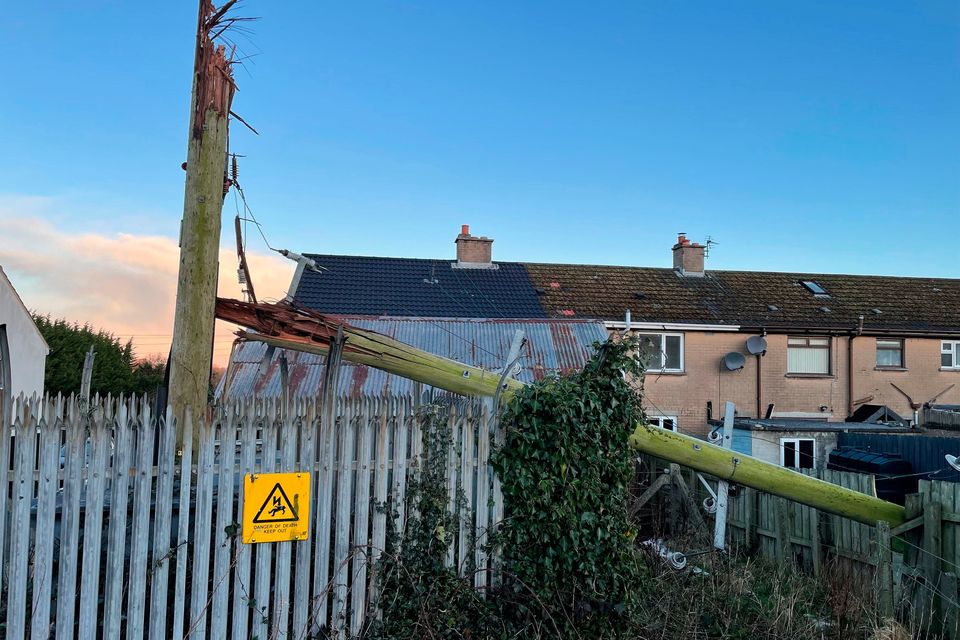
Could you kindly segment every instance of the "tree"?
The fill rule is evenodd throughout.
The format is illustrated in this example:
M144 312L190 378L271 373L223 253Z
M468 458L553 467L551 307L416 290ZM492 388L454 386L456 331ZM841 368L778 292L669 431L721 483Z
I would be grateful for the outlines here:
M132 392L139 394L152 394L165 383L166 361L164 357L157 355L144 358L135 361L133 365L133 385Z
M34 320L50 348L45 371L45 390L50 393L77 394L80 390L83 361L86 353L92 345L96 353L91 384L91 393L152 393L163 381L165 362L157 358L135 361L131 340L124 343L107 331L46 316L35 315Z

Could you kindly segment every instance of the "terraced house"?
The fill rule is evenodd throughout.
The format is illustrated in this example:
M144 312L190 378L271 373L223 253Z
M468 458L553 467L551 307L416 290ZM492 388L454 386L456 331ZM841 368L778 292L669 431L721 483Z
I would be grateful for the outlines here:
M304 272L295 286L296 303L327 313L373 319L548 320L556 344L563 345L563 321L601 320L608 332L636 332L645 336L650 364L644 379L648 410L657 425L702 436L724 400L734 400L739 416L844 421L864 406L883 406L909 420L926 403L960 404L960 280L950 279L712 270L705 268L705 247L680 236L672 248L673 268L503 262L492 260L493 239L472 236L467 225L456 238L456 258L420 259L310 254L321 270ZM484 346L485 351L507 351L508 338Z

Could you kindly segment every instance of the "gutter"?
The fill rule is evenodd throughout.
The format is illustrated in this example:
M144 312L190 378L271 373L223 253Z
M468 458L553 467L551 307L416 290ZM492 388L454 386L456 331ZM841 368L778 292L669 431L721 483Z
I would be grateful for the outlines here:
M656 331L712 331L737 332L741 330L741 326L737 325L727 325L687 323L664 323L627 321L615 321L603 320L606 329L658 330Z
M741 325L740 330L744 332L754 332L758 333L765 330L769 333L783 334L788 333L799 333L838 336L852 335L850 329L841 327L803 326L799 325L781 326L760 325L754 326ZM927 338L940 339L946 337L960 337L960 329L935 331L927 330L887 329L871 328L861 328L856 335L871 336L885 336Z

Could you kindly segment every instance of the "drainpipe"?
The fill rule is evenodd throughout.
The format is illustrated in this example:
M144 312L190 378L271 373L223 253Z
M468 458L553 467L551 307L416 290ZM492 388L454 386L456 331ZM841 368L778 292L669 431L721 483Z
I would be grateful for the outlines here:
M848 376L847 384L848 402L848 418L852 416L854 412L854 380L853 347L854 339L863 333L864 316L861 314L858 318L858 325L856 330L849 335L848 340L847 356L848 362L847 372Z
M760 420L763 416L762 411L762 356L766 353L764 352L755 354L756 364L756 418ZM761 336L765 338L767 334L766 327L762 331Z
M762 377L761 354L755 354L756 364L756 413L757 419L761 419L762 393Z

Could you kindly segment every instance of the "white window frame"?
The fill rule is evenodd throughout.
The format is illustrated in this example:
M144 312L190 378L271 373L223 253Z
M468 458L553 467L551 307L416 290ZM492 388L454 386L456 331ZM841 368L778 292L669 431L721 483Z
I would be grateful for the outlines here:
M679 432L678 417L673 415L659 415L657 416L647 416L648 424L671 431ZM665 426L664 422L668 420L673 422L673 426L672 428Z
M796 470L804 468L799 466L800 458L800 449L799 445L801 441L808 441L812 443L813 453L812 468L815 469L817 465L817 443L815 438L803 437L785 437L780 439L780 466ZM794 466L790 467L786 466L785 454L786 450L785 445L788 441L794 443Z
M639 331L638 334L642 339L645 336L659 336L661 341L660 367L653 366L653 363L647 363L647 367L646 372L659 373L681 373L684 371L685 359L685 340L684 333L678 332ZM679 368L666 368L666 359L665 346L667 337L678 337L680 346L679 355Z
M942 340L940 354L941 352L940 368L950 370L960 370L960 340ZM951 354L952 365L948 366L944 366L942 363L942 354Z

